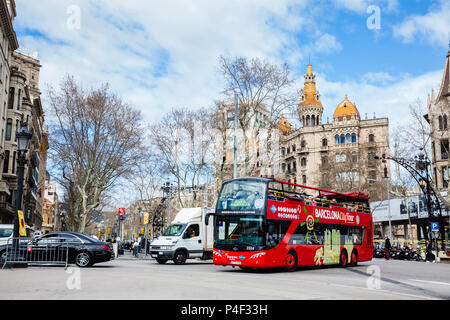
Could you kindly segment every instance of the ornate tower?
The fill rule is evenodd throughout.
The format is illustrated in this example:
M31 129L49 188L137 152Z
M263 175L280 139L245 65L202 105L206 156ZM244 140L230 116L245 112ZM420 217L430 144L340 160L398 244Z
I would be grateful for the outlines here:
M307 72L305 76L304 88L300 94L300 102L297 109L300 121L302 124L302 126L314 126L322 124L322 119L323 107L320 101L320 95L315 86L315 76L312 72L312 67L309 63L307 67Z

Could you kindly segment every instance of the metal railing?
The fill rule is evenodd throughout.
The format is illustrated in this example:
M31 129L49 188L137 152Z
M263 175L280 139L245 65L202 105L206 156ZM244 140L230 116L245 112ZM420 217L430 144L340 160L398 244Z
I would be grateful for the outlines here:
M18 237L20 238L9 238L7 244L4 246L0 247L0 261L2 265L2 269L8 265L20 264L35 265L64 265L65 269L68 267L69 259L69 247L70 243L54 239L55 240L46 239L45 241L37 242L30 238Z

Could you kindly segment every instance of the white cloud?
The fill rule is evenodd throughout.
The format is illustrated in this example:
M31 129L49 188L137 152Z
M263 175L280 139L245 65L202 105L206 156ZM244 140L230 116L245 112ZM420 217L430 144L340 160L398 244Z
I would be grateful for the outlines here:
M394 36L401 39L404 43L410 43L415 41L418 39L433 45L444 46L444 47L448 45L448 37L450 29L450 2L446 0L440 0L437 6L432 6L431 10L426 15L416 15L408 17L401 23L393 27Z

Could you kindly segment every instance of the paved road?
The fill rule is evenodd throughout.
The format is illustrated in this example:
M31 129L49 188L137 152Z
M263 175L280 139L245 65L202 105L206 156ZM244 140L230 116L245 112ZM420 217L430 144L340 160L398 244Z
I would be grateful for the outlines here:
M122 299L129 300L131 296L143 299L173 300L186 299L254 300L265 299L274 300L309 299L450 299L450 264L442 264L376 259L370 262L360 263L357 267L344 269L337 267L305 268L289 273L276 270L263 270L243 271L238 268L215 266L210 262L191 260L185 265L177 266L170 262L165 265L159 265L153 260L139 260L127 255L113 261L96 265L86 269L54 267L30 267L26 269L10 269L0 270L0 299Z

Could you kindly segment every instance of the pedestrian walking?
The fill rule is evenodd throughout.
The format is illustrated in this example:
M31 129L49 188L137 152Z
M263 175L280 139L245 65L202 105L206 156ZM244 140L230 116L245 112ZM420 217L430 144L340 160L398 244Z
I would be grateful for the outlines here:
M138 240L135 240L133 247L133 253L135 257L137 257L139 252L139 249L140 245Z
M426 261L428 262L432 261L434 264L436 256L432 253L433 247L429 240L426 240Z
M386 237L385 243L385 247L384 251L385 253L385 257L388 261L390 258L390 253L391 245L389 237Z

